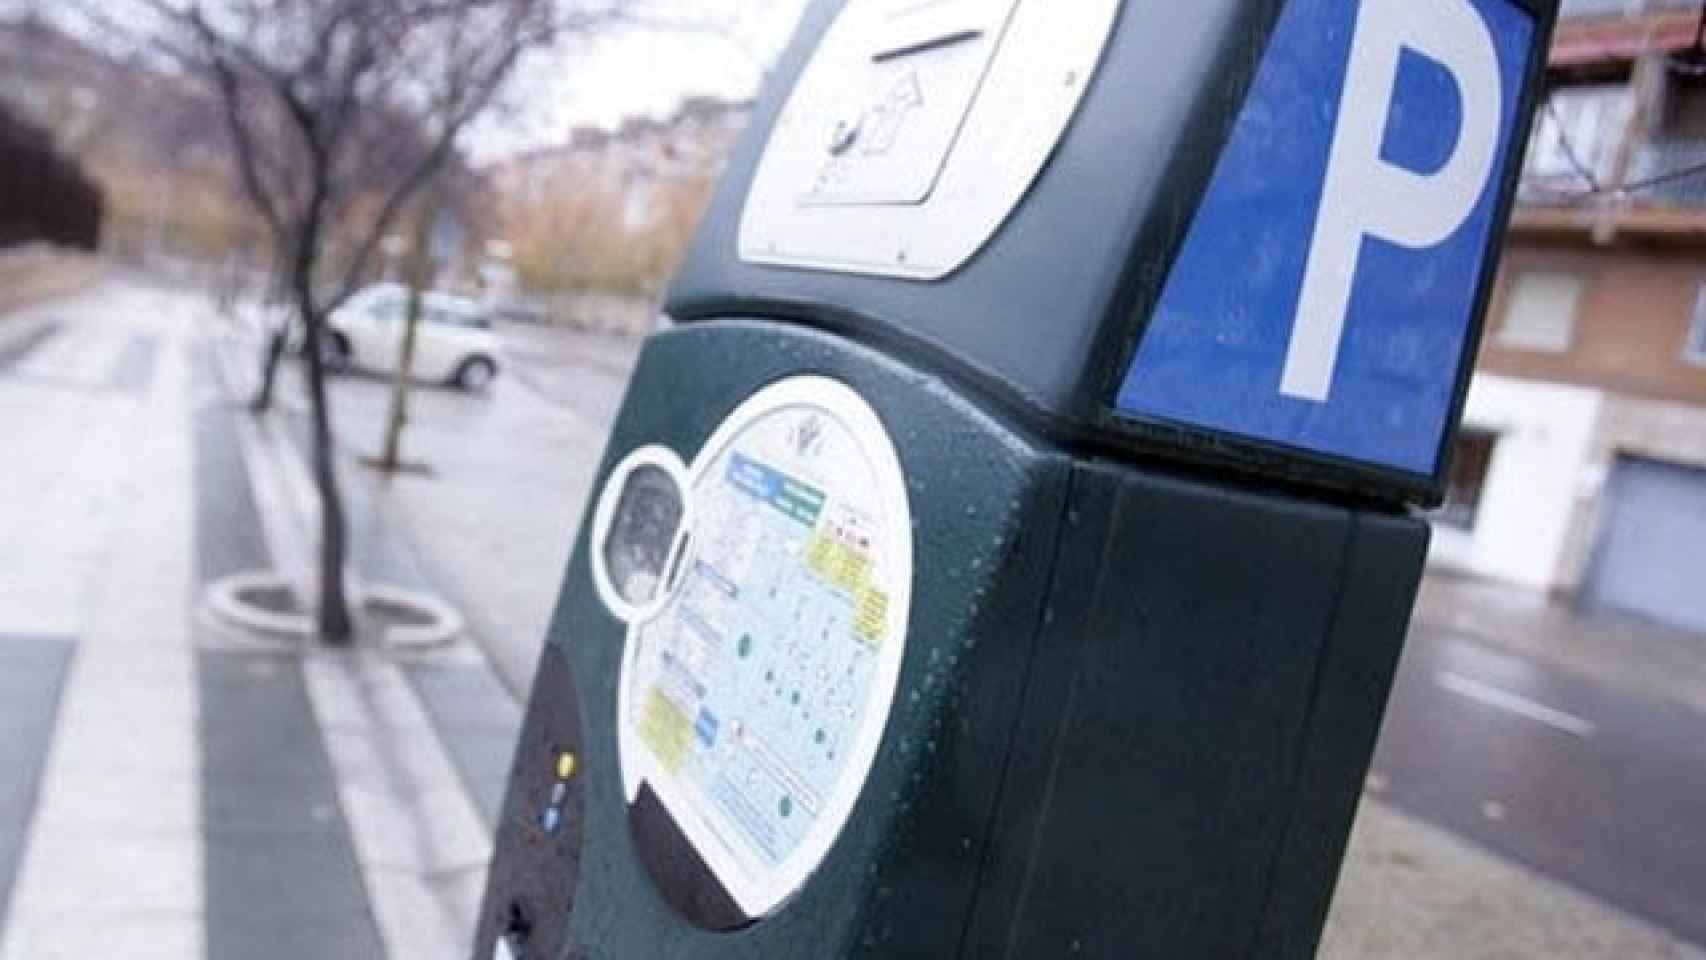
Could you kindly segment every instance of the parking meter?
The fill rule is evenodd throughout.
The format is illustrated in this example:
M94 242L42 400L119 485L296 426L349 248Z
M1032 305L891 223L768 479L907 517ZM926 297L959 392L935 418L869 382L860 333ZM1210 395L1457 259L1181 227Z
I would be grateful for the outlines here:
M544 647L502 815L475 953L484 958L1312 957L1319 938L1423 566L1428 527L1413 511L1438 502L1554 18L1555 0L824 1L809 7L668 295L674 327L648 340L617 420Z

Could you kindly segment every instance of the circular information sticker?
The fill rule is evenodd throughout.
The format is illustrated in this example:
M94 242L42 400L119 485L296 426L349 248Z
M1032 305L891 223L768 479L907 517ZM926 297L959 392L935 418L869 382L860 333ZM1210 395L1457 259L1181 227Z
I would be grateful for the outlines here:
M769 915L796 893L822 861L845 825L867 778L893 703L905 643L912 577L912 524L900 463L888 434L868 404L851 389L825 377L796 377L771 385L742 404L716 431L689 471L692 523L667 597L652 617L630 624L618 695L619 743L624 784L630 803L647 784L740 910L754 920Z

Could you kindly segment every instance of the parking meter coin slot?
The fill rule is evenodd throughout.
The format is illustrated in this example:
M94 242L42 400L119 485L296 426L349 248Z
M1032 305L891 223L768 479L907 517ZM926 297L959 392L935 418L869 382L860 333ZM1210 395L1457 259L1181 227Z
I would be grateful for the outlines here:
M1056 149L1094 74L1117 14L1119 0L1083 0L1066 5L1036 0L961 0L949 3L846 3L840 10L771 130L742 208L737 249L745 262L809 267L844 273L940 279L965 264L1011 214Z
M940 36L917 39L874 54L872 58L873 62L880 63L908 56L932 51L978 39L984 36L984 31L977 29L965 29L946 33Z
M860 36L850 47L838 79L846 97L840 110L821 120L829 124L831 149L818 176L800 202L810 205L910 205L922 203L934 187L962 125L980 89L1016 0L962 0L946 4L890 3L888 13L874 8L861 13Z
M1013 0L952 0L918 3L913 0L893 0L878 31L877 51L872 54L873 60L892 59L937 48L981 36L993 29L992 24L1012 11Z

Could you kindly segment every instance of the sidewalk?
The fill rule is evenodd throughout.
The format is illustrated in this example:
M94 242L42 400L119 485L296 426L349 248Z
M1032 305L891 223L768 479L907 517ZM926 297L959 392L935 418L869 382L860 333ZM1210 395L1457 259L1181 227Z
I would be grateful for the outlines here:
M1318 960L1706 960L1705 952L1582 894L1509 863L1457 837L1364 796Z
M0 530L12 559L0 565L0 763L10 774L0 786L0 959L130 958L458 958L467 956L519 709L467 643L403 658L367 646L341 652L296 647L223 629L200 605L204 584L231 572L292 563L278 529L312 522L275 471L250 469L258 446L289 449L281 428L250 418L220 387L198 298L111 280L86 294L45 303L5 318L41 333L0 357L0 430L9 440L8 470L0 472ZM364 558L383 564L388 578L408 575L392 537L366 524Z
M0 637L38 664L25 683L39 693L57 692L57 711L20 728L8 719L7 770L24 754L24 800L6 815L17 842L0 869L11 888L0 952L7 960L115 956L175 958L201 956L203 903L193 640L185 617L192 591L186 372L177 325L157 320L161 301L145 291L109 291L41 305L7 322L56 325L54 332L9 357L0 390L0 431L8 440L8 468L0 482L4 540L10 558L0 579ZM141 369L121 375L121 359L136 342L154 345ZM121 327L93 320L120 310L138 319Z

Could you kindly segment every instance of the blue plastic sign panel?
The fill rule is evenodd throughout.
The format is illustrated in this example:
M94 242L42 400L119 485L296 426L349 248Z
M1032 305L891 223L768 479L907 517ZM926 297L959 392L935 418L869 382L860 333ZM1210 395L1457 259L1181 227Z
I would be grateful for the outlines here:
M1518 129L1525 84L1541 25L1534 14L1511 0L1291 0L1280 17L1250 92L1116 399L1117 412L1144 420L1301 451L1303 460L1329 458L1426 479L1434 476L1455 403L1491 245L1499 235L1497 210Z

